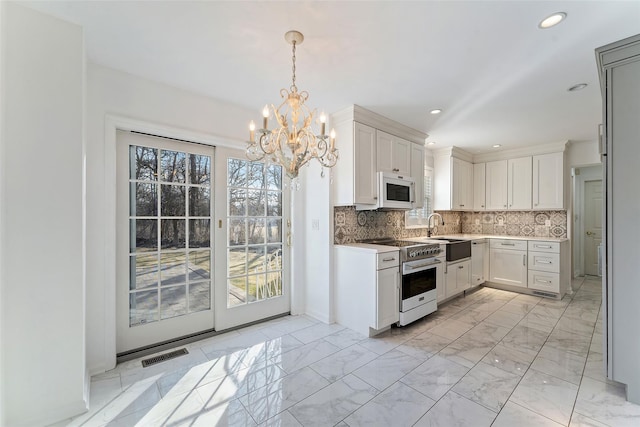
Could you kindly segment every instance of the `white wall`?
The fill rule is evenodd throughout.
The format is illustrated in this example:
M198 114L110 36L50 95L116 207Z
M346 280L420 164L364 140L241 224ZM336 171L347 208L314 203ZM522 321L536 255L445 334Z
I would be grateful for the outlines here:
M82 28L12 3L2 2L2 92L3 154L0 168L3 172L2 215L2 376L4 418L0 421L2 425L41 425L67 418L86 410L85 331L83 188L84 169L84 50Z
M578 142L571 142L568 147L568 161L569 167L594 165L601 163L597 139L592 141Z
M305 213L301 221L305 231L304 252L304 264L306 271L304 275L305 301L305 313L326 323L333 323L333 290L331 257L333 242L333 210L330 193L331 181L331 170L325 168L325 176L321 178L321 168L318 162L313 160L308 168L304 168L305 185L303 189ZM314 228L314 221L317 221L318 228Z
M115 313L108 309L109 304L115 304L115 236L115 180L108 169L113 158L115 147L105 146L105 119L107 115L117 115L168 128L183 129L190 132L216 136L220 140L244 149L248 121L252 118L259 118L259 108L253 111L94 64L89 63L87 67L87 364L91 373L98 373L112 368L115 362Z

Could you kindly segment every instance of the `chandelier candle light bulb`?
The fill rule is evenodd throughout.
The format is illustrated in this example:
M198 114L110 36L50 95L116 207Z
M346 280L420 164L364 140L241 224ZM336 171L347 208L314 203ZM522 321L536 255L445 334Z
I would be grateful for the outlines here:
M255 142L255 124L253 120L252 120L249 125L250 135L250 142Z
M296 84L296 46L304 41L304 36L296 31L290 31L285 34L285 40L292 45L292 84L289 89L281 89L280 94L283 100L278 107L272 104L271 108L277 123L277 127L273 129L268 129L268 121L270 114L268 104L263 108L263 128L258 130L259 134L258 141L255 140L255 124L252 120L250 127L250 138L247 149L247 157L253 161L261 160L267 156L272 161L281 165L288 177L297 178L300 168L314 158L324 167L330 168L336 165L338 157L338 152L335 148L336 133L332 130L330 136L325 135L327 116L323 111L318 118L320 125L320 134L315 134L311 128L317 110L310 111L305 102L309 97L309 93L305 91L298 91Z

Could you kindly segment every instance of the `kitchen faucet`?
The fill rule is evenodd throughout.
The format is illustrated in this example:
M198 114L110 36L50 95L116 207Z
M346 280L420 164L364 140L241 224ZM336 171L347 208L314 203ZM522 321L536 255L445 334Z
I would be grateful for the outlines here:
M431 218L435 216L436 216L440 217L441 223L441 225L445 225L443 218L439 213L433 213L429 215L427 219L427 237L431 237L432 228L431 225Z

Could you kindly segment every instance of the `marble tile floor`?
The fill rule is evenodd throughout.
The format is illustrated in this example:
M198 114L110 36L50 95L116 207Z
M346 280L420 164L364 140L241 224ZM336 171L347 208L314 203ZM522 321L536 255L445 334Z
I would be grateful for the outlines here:
M78 426L359 426L573 426L640 426L640 406L625 402L623 385L605 379L602 363L601 281L581 278L573 281L574 293L559 301L528 296L485 287L442 305L439 311L407 327L394 329L369 339L339 325L326 325L306 316L288 316L187 345L190 354L143 369L138 359L120 364L115 369L92 378L90 412L55 425Z

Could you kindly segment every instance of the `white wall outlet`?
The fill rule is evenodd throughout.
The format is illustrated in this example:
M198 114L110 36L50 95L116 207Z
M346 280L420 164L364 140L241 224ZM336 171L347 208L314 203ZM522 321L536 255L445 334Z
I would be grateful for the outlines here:
M545 220L545 226L550 227L551 225L551 221L549 220Z
M500 225L500 226L504 225L504 221L501 217L499 220L498 218L498 225Z
M475 225L480 225L480 220L479 219L475 219Z
M319 230L319 219L312 219L312 230Z

